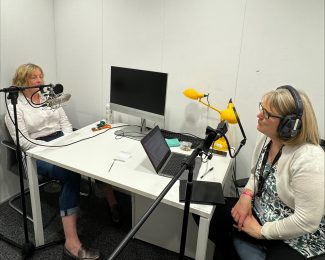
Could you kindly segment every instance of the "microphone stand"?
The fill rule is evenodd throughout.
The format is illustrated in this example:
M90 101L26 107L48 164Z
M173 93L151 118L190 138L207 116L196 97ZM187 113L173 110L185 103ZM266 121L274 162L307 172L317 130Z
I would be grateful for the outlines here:
M193 171L195 163L195 159L199 154L200 156L204 153L208 153L209 149L214 141L221 137L223 133L223 131L227 131L227 127L225 122L221 122L216 130L212 129L211 127L207 127L206 132L206 137L204 141L195 149L183 164L179 171L171 180L163 190L154 201L149 208L121 242L109 257L108 260L116 259L121 252L155 209L163 198L183 173L185 169L188 169L188 177L186 189L185 201L183 219L181 240L180 247L179 260L184 258L187 230L188 220L190 205L190 200L192 192ZM209 156L208 159L212 159L212 156Z
M35 250L39 249L43 249L47 247L62 243L64 240L55 241L41 246L36 247L29 239L27 224L27 218L25 197L24 190L24 183L22 155L21 149L19 141L19 132L17 116L17 103L19 91L26 89L28 87L10 87L8 88L0 89L0 92L9 93L8 99L10 99L13 106L14 117L14 121L16 140L16 155L18 162L19 175L21 200L23 216L23 222L25 242L23 245L21 245L12 240L7 238L2 234L0 234L0 239L13 246L21 250L22 255L22 259L26 259L32 256ZM34 88L40 88L44 86L31 87Z
M185 195L185 203L183 216L182 231L180 248L179 259L184 259L187 231L188 223L188 219L190 207L192 193L193 183L193 172L195 161L196 156L204 154L202 153L208 154L210 148L213 142L217 140L225 134L228 130L226 121L221 121L218 125L217 129L215 130L208 126L206 129L206 137L204 141L193 151L191 155L187 160L185 164L189 172L188 174L188 178L186 186ZM206 157L211 161L212 156Z

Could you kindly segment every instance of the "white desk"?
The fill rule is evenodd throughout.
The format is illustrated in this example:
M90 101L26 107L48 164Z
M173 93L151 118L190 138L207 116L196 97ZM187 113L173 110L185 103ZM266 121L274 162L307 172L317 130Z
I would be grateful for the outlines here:
M36 167L36 158L69 169L82 175L96 179L128 191L134 194L142 196L151 199L156 198L168 183L170 179L156 174L140 143L140 142L126 138L116 139L114 132L117 129L113 129L102 134L90 139L68 146L58 148L38 147L32 149L27 152L28 175L34 225L35 238L37 246L44 244L44 237ZM196 259L205 259L208 237L209 224L215 207L206 205L191 204L190 212L200 215L200 222L196 250ZM204 177L202 180L207 181L213 181L223 183L231 163L230 157L215 156L208 164L202 164L199 175L200 176L209 168L213 166L214 170ZM96 135L106 130L94 132L90 129L96 125L95 124L83 128L79 130L54 141L48 144L61 145ZM183 209L184 204L179 202L179 182L176 182L170 191L167 193L162 202L172 207ZM125 162L115 162L110 172L108 170L114 157L121 151L128 151L132 156ZM180 151L178 148L172 150ZM133 215L133 225L134 223L134 213Z

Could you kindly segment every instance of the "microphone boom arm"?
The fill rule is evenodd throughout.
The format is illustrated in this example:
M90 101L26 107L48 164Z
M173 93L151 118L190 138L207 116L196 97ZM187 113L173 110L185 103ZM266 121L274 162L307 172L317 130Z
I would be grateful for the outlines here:
M209 108L210 108L216 111L217 111L220 115L222 111L214 107L209 104L204 102L204 101L201 100L201 98L199 98L198 101Z

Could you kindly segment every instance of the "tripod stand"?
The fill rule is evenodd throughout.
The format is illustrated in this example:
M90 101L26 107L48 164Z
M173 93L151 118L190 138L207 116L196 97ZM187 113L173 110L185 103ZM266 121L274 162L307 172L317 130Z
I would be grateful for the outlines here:
M25 241L23 245L21 245L12 240L5 237L4 235L0 234L0 239L13 246L21 250L22 259L26 259L32 256L37 249L41 249L58 244L62 243L64 240L55 241L41 246L36 247L29 239L28 231L27 226L27 218L25 197L24 190L23 161L22 154L20 145L19 140L19 132L17 116L17 103L19 91L26 89L26 87L12 87L8 88L0 89L0 92L9 93L8 99L10 99L13 106L14 118L13 122L15 127L16 145L16 156L18 161L18 165L20 185L21 203L22 205L23 219L24 235ZM36 88L42 88L40 87L33 87Z

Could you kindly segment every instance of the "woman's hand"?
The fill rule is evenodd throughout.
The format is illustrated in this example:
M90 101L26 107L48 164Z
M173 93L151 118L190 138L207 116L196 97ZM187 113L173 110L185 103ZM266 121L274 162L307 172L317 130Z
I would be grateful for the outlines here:
M231 213L232 216L234 220L237 224L236 227L237 227L240 232L242 228L242 226L247 216L253 215L252 214L252 212L251 197L246 195L247 194L242 194L240 197L240 198L234 207L232 208ZM246 191L244 192L248 192L250 191Z
M259 223L253 215L250 215L246 217L241 229L243 231L249 235L255 238L260 239L264 239L264 238L261 233L262 226ZM238 228L238 225L234 225L234 227Z

